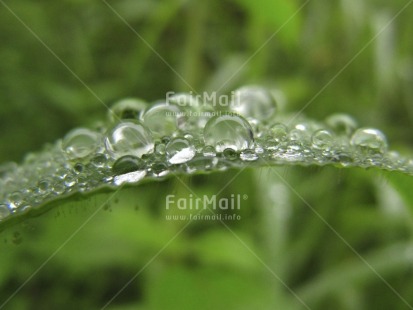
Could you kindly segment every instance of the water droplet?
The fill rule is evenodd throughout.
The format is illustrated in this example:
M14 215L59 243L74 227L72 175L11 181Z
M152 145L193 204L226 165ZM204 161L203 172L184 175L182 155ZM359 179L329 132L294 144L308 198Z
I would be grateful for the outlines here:
M238 89L234 92L233 97L230 104L230 109L235 112L245 117L250 117L259 120L264 120L268 119L273 116L276 110L276 102L274 98L270 92L264 88L257 86L245 86Z
M8 217L11 213L7 204L0 204L0 221Z
M61 195L66 192L66 187L65 187L63 182L59 181L58 181L54 183L53 186L52 190L55 195Z
M140 113L144 110L147 105L146 101L136 98L127 98L122 100L115 103L108 112L108 116L110 121L114 123L127 119L138 119Z
M64 179L64 182L67 187L73 187L76 183L76 178L72 175L68 174Z
M113 173L116 175L120 175L135 171L144 169L144 162L140 159L137 157L129 155L127 155L118 159L114 164L112 168Z
M323 129L321 129L317 131L312 135L312 145L317 149L329 150L333 144L333 136L331 132L327 130Z
M45 193L49 190L50 186L50 180L48 179L43 179L41 180L40 180L37 186L37 190L40 194L44 194Z
M166 150L166 147L164 143L158 143L160 144L156 144L155 149L155 153L159 155L164 155Z
M154 176L158 177L162 177L167 175L169 172L167 167L164 163L160 162L156 162L152 165L151 169L154 175Z
M73 168L75 173L78 174L82 173L84 170L84 165L81 163L76 163L74 167Z
M188 140L179 138L178 138L171 140L166 147L166 153L168 162L172 164L179 164L184 163L190 160L195 156L196 152L194 147Z
M287 126L281 123L276 123L272 125L269 130L269 134L270 138L274 140L275 142L280 143L286 140L287 138L288 133L288 129Z
M170 143L169 142L171 139L172 138L168 136L164 136L161 138L161 142L164 144Z
M24 201L22 192L18 191L15 191L9 195L9 200L17 207L21 205Z
M97 148L99 143L100 137L98 134L88 129L83 128L79 128L72 131L66 135L62 142L62 147L65 152L70 159L75 159L82 158L86 157L94 152Z
M110 129L105 139L105 146L110 155L115 159L119 158L126 155L132 155L140 157L145 154L152 153L154 149L154 143L150 132L146 126L137 121L127 121L119 124Z
M231 148L226 148L223 152L224 157L229 160L236 160L238 157L237 151Z
M183 112L176 106L171 104L163 103L159 103L161 104L156 104L150 108L143 114L142 118L145 125L149 128L151 132L154 137L160 137L170 135L183 125L185 118Z
M205 144L215 146L217 152L222 152L227 148L231 148L237 151L252 148L254 140L253 139L252 129L249 123L239 115L226 113L221 115L213 117L209 120L204 129L204 136Z
M240 156L241 160L246 161L254 161L258 159L258 155L252 150L245 150L241 152Z
M206 157L215 157L216 155L215 148L213 146L209 145L205 146L202 150L203 155Z
M382 153L386 152L387 148L387 140L385 136L382 132L377 129L371 128L360 128L355 132L351 138L351 144L361 151L364 152Z
M349 115L340 113L338 114L334 114L328 117L325 122L332 129L333 129L336 134L341 135L345 135L349 136L355 131L357 127L357 123L354 118Z
M303 130L302 130L295 128L289 132L288 137L290 141L294 141L301 144L305 142L308 138L308 134Z
M107 158L105 154L99 153L100 154L96 154L91 161L92 165L98 168L101 168L105 166L107 162Z

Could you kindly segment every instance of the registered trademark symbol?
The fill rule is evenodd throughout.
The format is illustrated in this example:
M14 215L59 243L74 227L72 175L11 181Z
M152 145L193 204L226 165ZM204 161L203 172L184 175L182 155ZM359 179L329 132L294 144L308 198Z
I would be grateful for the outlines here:
M247 200L248 199L248 195L244 194L243 196L243 200Z

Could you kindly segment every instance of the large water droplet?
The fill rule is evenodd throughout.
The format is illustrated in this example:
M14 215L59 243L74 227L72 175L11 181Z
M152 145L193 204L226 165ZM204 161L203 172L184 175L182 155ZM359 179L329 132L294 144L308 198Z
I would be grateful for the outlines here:
M330 116L326 119L326 124L332 129L333 129L336 134L341 135L345 135L349 136L355 131L357 127L357 123L354 118L353 119L350 115L344 114L338 113L340 114L334 114Z
M204 136L205 144L215 146L217 152L221 152L230 147L236 151L252 148L254 141L251 126L245 119L238 115L229 113L213 117L209 120L204 129Z
M119 158L126 155L133 155L140 158L145 154L152 153L154 149L154 143L149 129L138 121L126 121L121 123L120 123L109 130L105 139L105 146L110 155L115 159Z
M257 86L246 86L238 89L234 92L233 97L230 104L230 109L235 112L245 117L250 117L259 120L264 120L272 117L276 110L276 102L274 98L269 91L261 87Z
M380 130L372 128L359 128L353 135L350 142L354 146L361 151L365 152L382 153L386 152L388 146L387 144L387 140L384 134Z
M115 103L108 112L109 119L113 122L118 122L125 119L138 119L141 113L145 108L147 104L143 100L135 98L127 98L122 100Z
M149 128L152 133L154 137L161 137L171 135L179 128L183 126L185 118L184 114L180 108L172 104L166 103L161 103L153 106L144 113L142 117L144 124Z
M79 128L72 131L66 135L62 142L62 148L70 159L84 158L93 153L97 148L99 143L100 137L98 134L88 129L83 128Z
M171 140L166 147L166 153L168 162L172 164L179 164L184 163L190 160L195 156L196 152L194 147L188 140L179 138L178 138Z

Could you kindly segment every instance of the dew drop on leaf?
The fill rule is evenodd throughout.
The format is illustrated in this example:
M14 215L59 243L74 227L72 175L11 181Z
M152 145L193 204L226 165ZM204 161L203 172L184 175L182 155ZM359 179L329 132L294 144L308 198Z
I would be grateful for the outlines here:
M178 106L166 103L162 103L154 105L146 111L144 113L142 117L144 123L150 130L153 136L157 138L171 135L179 128L184 124L184 114Z
M240 159L244 161L254 161L258 159L258 155L252 150L243 150L240 155Z
M115 175L120 175L139 170L143 169L144 165L143 161L137 157L131 155L127 155L118 159L113 165L112 170Z
M106 149L113 159L117 159L126 155L132 155L140 157L145 154L152 153L154 149L154 143L150 132L147 127L138 121L126 121L118 124L109 130L105 139L105 143Z
M223 152L224 157L229 160L236 160L238 158L238 154L237 154L236 150L235 150L231 148L226 148Z
M363 152L384 153L386 152L388 147L386 138L384 134L380 130L372 128L361 128L356 130L351 139L350 143L359 150Z
M252 129L249 123L241 116L234 114L224 114L212 117L207 123L204 129L204 140L206 145L211 145L215 147L217 152L221 152L230 147L236 151L252 148L254 143Z
M196 152L196 151L193 145L186 139L178 138L174 138L176 139L173 139L167 144L166 149L166 153L167 159L170 164L179 164L184 163L190 160L195 156Z

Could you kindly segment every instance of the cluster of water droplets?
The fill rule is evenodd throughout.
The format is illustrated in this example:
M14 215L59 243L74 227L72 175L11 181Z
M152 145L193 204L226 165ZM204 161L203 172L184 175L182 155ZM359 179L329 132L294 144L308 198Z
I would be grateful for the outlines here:
M360 128L351 116L344 114L334 114L321 123L293 115L288 116L279 113L275 98L270 91L258 86L245 86L235 91L227 110L216 109L213 104L204 102L189 94L177 94L165 100L150 105L139 99L125 99L115 104L109 112L106 125L94 129L78 128L71 131L63 139L45 147L43 151L27 155L22 164L7 163L0 166L0 221L40 208L47 202L75 193L87 193L103 187L116 187L126 184L133 184L149 178L158 179L171 174L191 174L199 172L218 171L249 165L283 165L287 164L316 165L332 164L342 166L377 167L388 170L395 170L413 175L413 161L402 157L397 152L389 151L385 135L376 128Z

